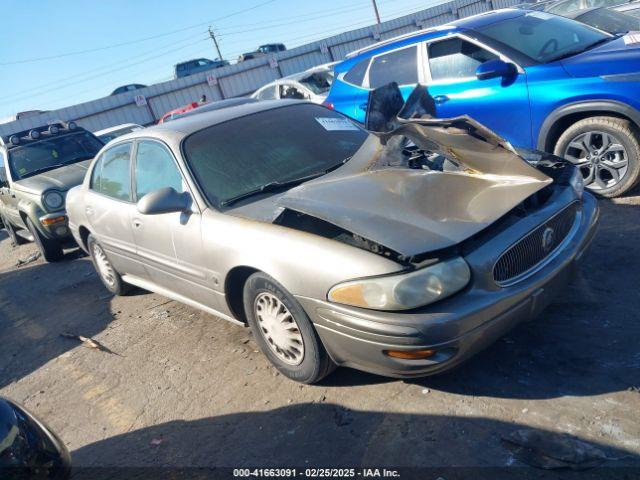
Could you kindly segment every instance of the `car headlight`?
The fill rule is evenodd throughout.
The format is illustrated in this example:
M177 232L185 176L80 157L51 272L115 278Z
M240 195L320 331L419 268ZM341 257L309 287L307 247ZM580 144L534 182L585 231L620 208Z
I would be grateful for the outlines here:
M468 266L464 259L457 257L405 274L393 275L349 281L334 286L328 293L328 299L333 302L377 310L404 310L426 305L447 297L460 290L468 284L471 274Z
M583 196L584 188L584 178L579 168L574 168L572 175L569 182L577 196L580 198Z
M48 210L54 210L52 211L58 210L62 208L64 204L64 199L63 195L59 192L55 191L48 191L43 194L42 199L43 203Z

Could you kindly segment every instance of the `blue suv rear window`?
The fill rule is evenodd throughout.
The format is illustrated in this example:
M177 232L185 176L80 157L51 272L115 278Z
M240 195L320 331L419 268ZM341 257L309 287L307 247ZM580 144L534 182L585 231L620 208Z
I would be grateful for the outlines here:
M347 82L358 86L362 86L364 79L365 74L371 58L366 58L361 60L352 67L345 75L343 79Z

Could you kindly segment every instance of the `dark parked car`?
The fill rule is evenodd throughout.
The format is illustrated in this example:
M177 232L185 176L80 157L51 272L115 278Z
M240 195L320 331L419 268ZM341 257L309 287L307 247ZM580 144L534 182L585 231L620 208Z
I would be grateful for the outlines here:
M581 22L612 34L620 35L631 31L636 31L640 30L640 18L635 17L618 11L600 7L574 11L568 13L564 16Z
M8 399L0 397L0 478L8 480L20 480L33 479L62 480L68 478L71 472L71 458L69 452L64 443L45 423L38 419L22 406Z
M229 62L226 60L215 60L215 61L204 58L201 58L179 63L175 65L175 78L182 78L197 73L221 67L228 66Z
M145 88L148 86L141 84L128 84L130 85L126 85L119 87L112 92L111 95L117 95L122 93L131 92L140 89Z

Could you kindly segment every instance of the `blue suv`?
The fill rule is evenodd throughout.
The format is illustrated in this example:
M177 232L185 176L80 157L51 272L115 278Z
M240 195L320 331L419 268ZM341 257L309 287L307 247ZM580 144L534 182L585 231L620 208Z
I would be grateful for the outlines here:
M405 100L417 83L426 84L435 101L437 116L442 118L469 115L509 141L513 146L552 152L568 159L580 168L588 188L606 197L617 196L633 187L638 180L640 172L640 44L636 35L614 36L575 21L543 12L508 9L490 12L460 20L450 24L398 37L352 53L335 67L335 80L324 104L360 122L364 122L369 91L393 81L398 82Z

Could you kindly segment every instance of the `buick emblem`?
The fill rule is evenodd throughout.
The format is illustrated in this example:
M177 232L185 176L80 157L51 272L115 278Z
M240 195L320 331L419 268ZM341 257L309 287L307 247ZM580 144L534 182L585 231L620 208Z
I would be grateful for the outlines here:
M542 245L543 249L547 254L551 250L554 245L555 237L555 232L553 228L547 227L544 231L542 235Z

